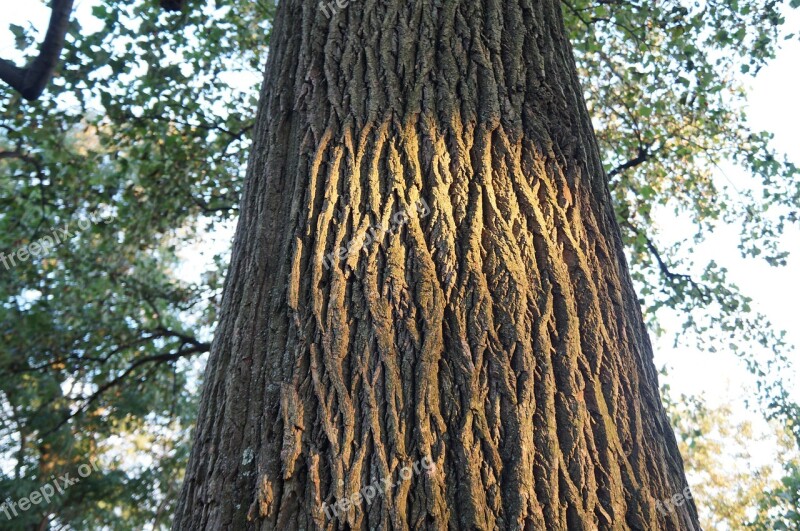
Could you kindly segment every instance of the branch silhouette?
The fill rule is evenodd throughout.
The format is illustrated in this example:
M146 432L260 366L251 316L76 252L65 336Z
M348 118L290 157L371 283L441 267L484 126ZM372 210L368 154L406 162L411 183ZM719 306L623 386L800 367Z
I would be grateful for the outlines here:
M52 11L47 32L41 45L39 55L27 67L22 68L5 59L0 59L0 79L4 81L28 100L33 101L39 98L52 76L59 59L64 43L74 0L52 0L51 7Z

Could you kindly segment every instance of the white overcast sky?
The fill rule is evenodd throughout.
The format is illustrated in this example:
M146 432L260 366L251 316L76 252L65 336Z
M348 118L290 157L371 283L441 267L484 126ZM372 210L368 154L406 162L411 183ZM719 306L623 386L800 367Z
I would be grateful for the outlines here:
M700 247L695 257L700 264L712 258L729 269L731 279L753 298L755 307L765 313L778 326L787 330L793 343L800 346L800 334L797 328L800 315L800 233L795 227L784 237L785 249L793 251L787 267L778 269L767 266L763 261L741 259L737 250L736 227L722 227L714 237ZM800 164L800 132L800 106L798 102L800 42L796 39L784 42L777 58L747 83L751 86L749 112L753 129L772 131L775 135L775 146L789 155L794 162ZM655 340L657 366L667 365L670 370L669 382L676 391L697 394L703 393L712 401L732 401L741 403L741 398L752 393L753 381L733 354L722 350L717 355L701 354L689 348L673 348L672 333L668 333L664 338ZM3 4L0 10L0 56L12 56L14 39L6 29L10 23L26 25L31 22L38 28L45 28L50 9L40 0L2 0ZM691 235L691 227L684 222L664 217L663 239L678 241ZM91 0L80 0L76 2L78 15L85 27L89 27ZM786 32L800 32L800 15L796 9L788 13ZM725 177L735 181L739 179L734 168L725 168ZM228 235L216 234L216 246L225 247ZM787 380L791 383L798 381L800 370L796 368ZM195 261L193 271L199 270ZM206 260L194 255L196 260Z

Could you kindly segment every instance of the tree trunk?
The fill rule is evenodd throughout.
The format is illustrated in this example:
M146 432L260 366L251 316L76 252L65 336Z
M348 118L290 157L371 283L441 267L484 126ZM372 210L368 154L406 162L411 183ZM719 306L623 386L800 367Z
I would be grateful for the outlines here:
M280 0L220 323L208 367L195 443L174 525L174 529L487 529L700 529L692 500L663 504L686 489L681 457L660 400L650 344L628 272L600 158L556 0L358 0L318 5L317 0Z

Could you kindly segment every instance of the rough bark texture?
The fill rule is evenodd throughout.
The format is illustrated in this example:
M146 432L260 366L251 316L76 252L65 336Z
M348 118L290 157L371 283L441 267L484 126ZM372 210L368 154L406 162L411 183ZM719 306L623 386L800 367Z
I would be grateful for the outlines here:
M627 269L599 155L556 0L358 0L345 7L321 9L316 1L280 0L219 330L208 367L195 442L174 529L559 529L700 529L692 502L663 512L655 504L683 491L686 484L674 437L660 402L649 340ZM337 515L325 509L385 479L395 485ZM402 481L402 469L428 456L436 466ZM399 211L409 212L408 221L383 232ZM364 238L340 259L327 256ZM414 208L423 199L430 212Z

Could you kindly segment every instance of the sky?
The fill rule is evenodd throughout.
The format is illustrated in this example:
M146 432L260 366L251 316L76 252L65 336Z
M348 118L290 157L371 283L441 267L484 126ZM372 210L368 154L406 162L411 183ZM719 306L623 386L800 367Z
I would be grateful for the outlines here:
M786 267L774 268L757 259L742 259L737 251L737 226L720 226L713 237L698 247L694 257L699 263L713 259L728 268L731 280L740 286L744 293L754 298L754 308L766 314L777 327L787 330L790 343L800 346L800 305L800 230L792 227L784 237L784 248L793 252ZM753 379L745 370L742 363L730 352L723 350L714 355L699 352L691 348L673 346L677 322L664 322L667 334L654 340L657 367L668 366L668 380L676 394L704 395L712 404L731 403L737 406L737 414L758 422L757 412L746 412L741 405L743 397L752 396ZM771 131L775 136L773 145L800 165L800 106L798 102L800 42L796 39L784 41L777 57L754 78L748 78L750 126L754 129ZM0 12L0 57L12 56L13 38L7 28L10 23L25 25L32 22L35 27L45 29L50 10L43 2L36 0L13 2L6 0ZM680 241L692 234L692 223L664 215L661 220L663 240ZM195 248L186 252L187 270L200 271L197 261L205 261L214 252L201 256ZM731 165L722 165L720 178L734 182L747 177ZM791 10L787 15L786 32L800 32L800 10ZM87 22L93 0L79 0L75 3L78 16ZM226 248L232 232L224 231L215 234L213 248ZM786 375L789 382L800 382L800 360L790 375ZM800 400L800 386L794 385L795 398Z
M765 313L777 327L786 330L791 343L800 347L800 272L800 230L792 227L783 238L783 248L791 252L787 267L775 268L758 259L742 259L737 248L737 227L728 225L719 227L715 234L699 247L694 257L700 264L712 259L729 268L730 279L755 301L753 307ZM755 79L749 79L749 124L753 129L771 131L774 135L774 145L779 152L786 153L794 163L800 164L800 106L797 99L800 76L798 61L800 54L800 41L796 39L783 42L777 57L761 70ZM744 373L742 367L733 354L724 351L715 356L699 353L693 349L673 348L671 333L656 342L656 363L671 367L670 383L675 389L690 394L705 393L709 399L723 401L741 396L740 386L753 379ZM692 234L691 223L673 219L665 215L660 221L667 240L677 241ZM747 179L742 171L730 165L722 165L723 179L735 182ZM800 11L794 10L787 15L786 32L800 32ZM795 367L794 382L800 377L800 358ZM800 386L794 386L795 397L800 400Z

